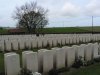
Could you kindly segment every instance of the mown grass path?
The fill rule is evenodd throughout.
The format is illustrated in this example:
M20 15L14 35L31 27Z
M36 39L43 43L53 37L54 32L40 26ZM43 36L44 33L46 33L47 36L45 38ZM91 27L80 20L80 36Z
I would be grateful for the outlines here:
M59 75L100 75L100 63L96 63L96 64L82 68L77 69L69 71L70 72L66 72Z

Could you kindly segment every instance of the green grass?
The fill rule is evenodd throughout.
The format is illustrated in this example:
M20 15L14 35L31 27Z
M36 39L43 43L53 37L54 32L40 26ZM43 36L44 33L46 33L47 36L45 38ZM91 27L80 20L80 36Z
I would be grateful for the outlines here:
M38 31L41 33L64 33L77 32L92 32L92 27L54 27L50 28L44 28L41 32L41 30ZM94 26L93 29L94 32L100 32L100 26ZM7 29L0 29L0 34L5 34L9 33Z
M7 34L8 32L8 30L6 29L0 29L0 34Z
M82 29L81 29L73 27L64 27L66 28L62 27L57 27L59 28L47 28L43 29L43 31L41 32L48 33L62 33L75 32L86 32Z
M56 27L52 28L44 28L41 32L41 30L38 32L42 33L40 32L45 33L69 33L73 32L71 33L78 32L92 32L92 27ZM96 32L100 32L100 26L95 26L94 28L93 26L93 31Z
M86 67L78 69L72 70L68 72L66 72L60 75L100 75L100 63L98 63L87 67Z
M85 31L92 31L92 27L79 27L79 29L83 29ZM94 26L93 29L94 32L100 32L100 26Z
M0 72L4 72L4 54L2 53L0 53Z

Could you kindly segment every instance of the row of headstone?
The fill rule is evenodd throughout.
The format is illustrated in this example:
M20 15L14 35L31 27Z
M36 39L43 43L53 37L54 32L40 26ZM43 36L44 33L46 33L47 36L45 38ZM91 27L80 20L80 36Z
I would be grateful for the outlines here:
M39 37L57 37L61 36L65 37L76 36L95 36L93 37L97 36L96 37L100 36L100 34L92 34L88 33L90 34L46 34L43 36L40 35ZM21 38L22 37L27 38L31 37L34 38L38 36L32 34L30 35L2 35L1 34L0 39L6 38L4 39L9 39L7 38L12 39L12 37L16 39L17 38Z
M44 36L37 37L34 35L8 35L8 36L6 35L0 36L0 51L6 51L4 50L8 51L17 50L27 49L38 48L42 48L46 47L50 46L48 47L53 47L62 45L71 44L83 43L87 42L96 41L100 40L100 35L98 34L92 34L94 35L88 34L54 34L56 35L52 34L50 35L46 35L43 37Z
M57 48L57 47L50 49L52 50L42 49L38 50L38 52L28 51L26 51L22 52L22 67L29 70L33 72L39 72L45 74L47 74L50 70L54 69L58 69L66 67L71 67L75 61L75 60L80 58L81 56L82 58L82 60L87 61L89 61L95 58L96 58L100 57L100 44L96 43L91 43L87 44L82 44L78 46L79 45L74 45L71 47L65 46L61 48ZM11 52L12 53L7 53L4 55L5 59L5 71L6 75L18 75L20 71L21 68L20 67L19 55L15 53Z

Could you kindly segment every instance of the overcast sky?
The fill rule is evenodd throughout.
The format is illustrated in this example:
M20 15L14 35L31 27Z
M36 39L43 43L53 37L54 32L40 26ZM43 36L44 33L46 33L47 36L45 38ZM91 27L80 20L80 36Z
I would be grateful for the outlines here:
M14 27L16 26L16 22L17 21L13 20L12 16L16 7L19 7L27 2L36 1L38 5L43 7L44 8L49 10L48 14L49 24L48 23L47 27L58 27L65 26L63 27L69 26L67 27L72 26L91 26L91 16L94 16L94 25L96 26L100 25L100 0L1 0L0 3L0 26L9 27Z

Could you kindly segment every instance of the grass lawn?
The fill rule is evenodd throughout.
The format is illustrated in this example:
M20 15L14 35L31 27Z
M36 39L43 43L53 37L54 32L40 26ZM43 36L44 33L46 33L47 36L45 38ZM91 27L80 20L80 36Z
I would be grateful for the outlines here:
M4 72L4 57L3 53L0 53L0 72Z
M43 29L42 33L43 32L46 33L44 32L49 33L62 33L75 32L84 32L88 30L84 30L80 28L74 27L57 27L59 28L55 27L57 28L47 28Z
M6 29L0 29L0 34L7 34L8 32L8 30Z
M73 32L71 33L76 32L92 32L92 27L55 27L53 28L45 28L41 31L39 32L48 33L68 33ZM100 26L94 26L93 29L94 32L100 32Z
M72 70L68 72L66 72L62 74L59 75L100 75L100 63L96 63L96 64L86 67L78 69Z

